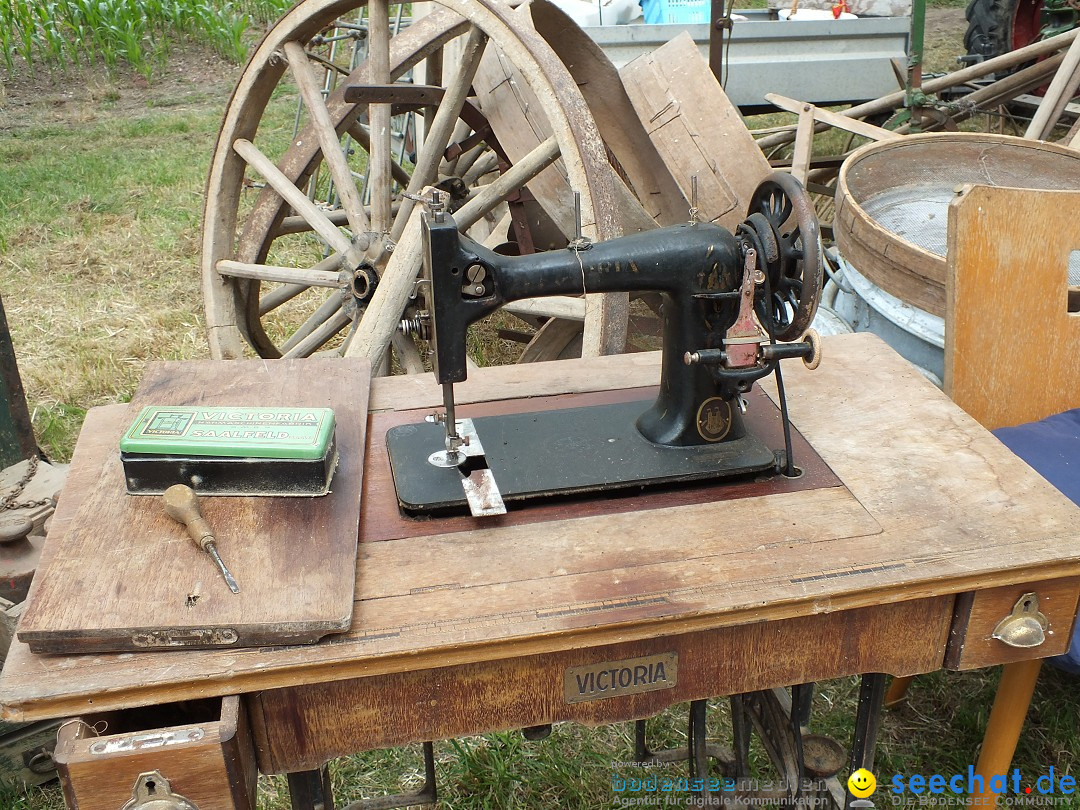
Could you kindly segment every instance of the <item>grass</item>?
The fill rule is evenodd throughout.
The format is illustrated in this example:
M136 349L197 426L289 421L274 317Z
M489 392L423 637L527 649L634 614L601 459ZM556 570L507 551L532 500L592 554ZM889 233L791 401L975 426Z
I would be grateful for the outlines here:
M39 441L54 459L67 460L87 408L129 398L149 359L207 357L197 268L203 186L228 87L132 93L130 70L118 55L116 72L78 102L55 103L55 87L38 94L19 124L0 129L0 285ZM563 723L543 742L528 742L512 731L436 743L441 807L465 810L562 807L590 809L613 806L612 762L629 760L634 726L624 723L595 728ZM877 774L963 772L977 751L998 677L994 670L957 674L939 672L917 679L907 704L886 714L879 740ZM1030 780L1052 766L1057 773L1076 773L1079 744L1077 679L1045 669L1014 764ZM335 792L340 803L382 793L417 789L423 775L419 745L397 750L367 752L333 762ZM813 729L848 744L857 697L858 681L846 678L818 684ZM64 802L56 785L29 791L0 789L0 810L59 810ZM686 706L677 706L648 722L653 747L685 745ZM289 804L283 777L262 777L258 802L261 810L285 810ZM708 722L709 740L730 740L726 700L714 700ZM754 762L760 776L770 774L763 751L755 743ZM945 38L935 56L945 65L957 51ZM644 769L616 769L623 777L645 776ZM491 359L491 343L470 347ZM661 773L684 776L682 766L670 766ZM171 72L163 66L158 78L165 81Z
M77 65L103 64L113 70L122 62L148 79L161 64L170 40L184 36L208 43L226 58L241 62L246 57L248 34L252 22L266 23L277 18L291 5L291 0L239 0L235 2L213 2L209 0L4 0L0 5L0 51L9 72L14 70L17 55L29 64L64 69Z
M50 125L13 133L0 141L0 244L5 302L39 440L51 458L68 458L86 407L128 398L146 362L152 358L188 358L207 355L201 325L197 259L202 188L209 154L206 146L218 126L218 112L208 109L197 115L150 116L132 120L108 120L77 128Z

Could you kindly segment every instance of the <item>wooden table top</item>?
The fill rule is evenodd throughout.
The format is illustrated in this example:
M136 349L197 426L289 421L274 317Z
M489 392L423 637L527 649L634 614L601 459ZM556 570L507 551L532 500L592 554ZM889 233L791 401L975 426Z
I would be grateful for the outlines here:
M792 420L845 486L502 527L481 524L474 530L364 543L361 537L352 630L312 646L235 650L37 657L16 641L0 680L0 699L5 719L31 719L380 674L415 670L842 610L1080 573L1080 511L874 336L859 334L825 338L822 367L811 373L795 362L784 366ZM456 388L460 404L657 384L659 353L482 369ZM442 393L430 374L374 380L369 404L372 412L437 407Z

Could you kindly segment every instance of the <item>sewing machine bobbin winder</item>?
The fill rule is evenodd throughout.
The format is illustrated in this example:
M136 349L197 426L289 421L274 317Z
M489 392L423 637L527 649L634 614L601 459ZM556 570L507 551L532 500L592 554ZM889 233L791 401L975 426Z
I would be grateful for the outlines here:
M790 433L779 362L797 356L813 369L820 360L819 340L810 327L822 287L822 251L818 224L810 198L790 175L777 173L762 183L751 199L747 217L734 234L719 226L693 221L597 243L576 237L566 249L515 257L500 256L460 234L437 191L423 213L424 267L420 290L425 306L413 321L432 348L434 375L443 388L445 410L422 423L394 427L386 436L398 503L407 514L437 513L466 507L475 517L503 514L510 501L749 475L798 474L791 456ZM651 405L634 402L464 419L456 418L453 385L466 379L466 331L469 325L511 301L545 296L647 290L661 293L663 328L662 370L659 394ZM773 449L744 427L745 395L756 380L775 372L787 448Z

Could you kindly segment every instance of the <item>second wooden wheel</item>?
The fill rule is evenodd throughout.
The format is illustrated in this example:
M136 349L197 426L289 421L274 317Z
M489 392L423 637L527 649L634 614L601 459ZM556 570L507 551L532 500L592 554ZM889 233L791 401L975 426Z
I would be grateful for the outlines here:
M417 193L436 184L450 192L455 215L464 230L487 219L486 229L506 231L505 200L525 189L541 171L560 171L581 195L583 233L597 240L619 235L612 204L611 169L591 115L570 75L542 39L506 6L487 0L437 0L442 8L391 35L391 17L384 1L303 0L268 32L246 65L225 113L208 180L202 247L203 288L212 356L219 358L241 357L248 346L263 357L304 357L327 348L380 361L391 341L404 369L421 369L415 347L396 333L420 264ZM472 80L486 48L521 68L553 134L513 166L499 156L498 138L469 99ZM597 354L621 350L625 334L625 297L591 296L586 308L584 353ZM396 113L416 116L417 127L404 129L392 150L391 117ZM347 60L336 43L366 40L366 58ZM414 70L412 84L398 81Z

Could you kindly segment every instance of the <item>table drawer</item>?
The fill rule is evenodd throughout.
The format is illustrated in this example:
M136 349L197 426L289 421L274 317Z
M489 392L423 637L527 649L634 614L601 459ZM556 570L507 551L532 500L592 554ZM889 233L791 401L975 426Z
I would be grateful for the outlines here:
M944 666L953 670L965 670L1062 654L1068 649L1080 593L1080 577L1069 577L987 589L963 594L957 598L955 614ZM1015 614L1016 640L1011 644L994 635L1010 637L1002 622ZM1034 646L1014 646L1018 642ZM1043 641L1033 645L1041 635Z
M157 771L159 775L141 778L140 794L164 798L170 793L186 800L200 810L255 810L257 770L246 713L238 697L234 696L85 716L66 722L59 731L55 757L68 808L80 810L116 810L133 799L141 775Z

